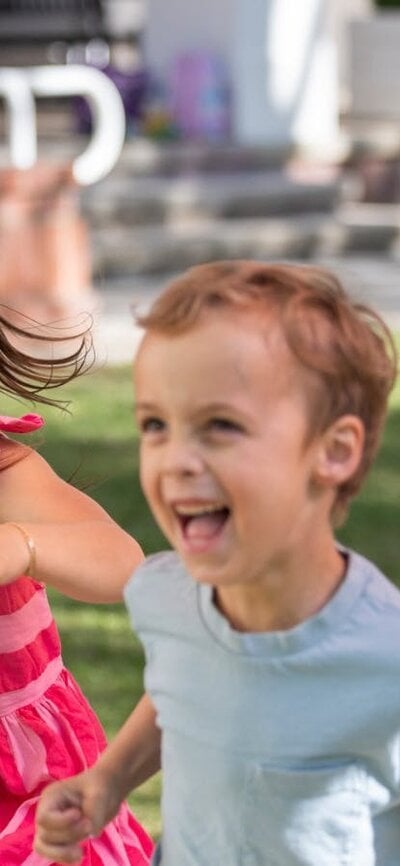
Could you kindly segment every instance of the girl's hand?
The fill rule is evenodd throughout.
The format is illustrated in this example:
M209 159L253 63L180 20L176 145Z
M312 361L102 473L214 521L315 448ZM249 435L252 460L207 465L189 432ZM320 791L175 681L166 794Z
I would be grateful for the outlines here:
M83 855L82 844L86 839L99 834L101 830L117 813L120 803L113 792L113 787L104 772L96 767L68 780L50 784L44 791L39 802L36 815L36 832L34 848L37 853L53 862L64 864L80 864Z

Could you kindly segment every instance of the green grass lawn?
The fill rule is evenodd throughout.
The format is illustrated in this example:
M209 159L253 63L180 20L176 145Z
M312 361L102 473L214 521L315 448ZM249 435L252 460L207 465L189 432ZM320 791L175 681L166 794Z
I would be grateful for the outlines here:
M165 544L150 515L139 488L137 445L133 419L133 405L129 367L95 371L64 389L60 396L71 401L71 415L44 408L47 425L45 433L37 434L30 440L40 444L40 451L64 478L72 478L77 485L86 489L104 506L119 523L136 537L147 553L158 550ZM98 713L110 737L114 734L141 693L143 660L140 647L130 629L125 612L121 606L106 607L81 605L51 592L52 605L62 636L65 659ZM339 538L372 559L400 585L400 386L392 397L390 415L380 455L361 495L352 507L350 516ZM130 797L137 815L154 835L158 835L160 827L158 801L161 780L157 777ZM14 402L2 399L2 412L21 415L23 410Z

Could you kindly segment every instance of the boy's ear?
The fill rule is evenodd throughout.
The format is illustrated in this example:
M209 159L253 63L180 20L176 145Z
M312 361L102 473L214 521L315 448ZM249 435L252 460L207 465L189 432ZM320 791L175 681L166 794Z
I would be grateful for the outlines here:
M363 452L365 437L365 430L363 422L359 417L348 414L340 417L333 422L322 435L318 445L313 468L313 480L320 486L330 488L336 488L353 476L359 466Z

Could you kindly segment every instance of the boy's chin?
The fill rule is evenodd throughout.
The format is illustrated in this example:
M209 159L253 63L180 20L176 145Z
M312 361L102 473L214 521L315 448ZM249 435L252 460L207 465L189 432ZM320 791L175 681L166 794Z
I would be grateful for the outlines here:
M215 587L222 586L229 586L242 581L228 568L220 563L215 559L207 562L205 556L201 562L200 557L177 551L179 556L191 578L198 584L207 585Z

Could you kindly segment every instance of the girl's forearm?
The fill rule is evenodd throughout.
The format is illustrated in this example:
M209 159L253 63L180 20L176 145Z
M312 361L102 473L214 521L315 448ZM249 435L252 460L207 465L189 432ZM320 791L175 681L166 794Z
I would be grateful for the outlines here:
M95 519L50 523L44 522L33 523L22 521L18 523L33 542L35 553L35 572L31 576L48 584L78 600L105 603L121 600L123 586L137 566L143 559L143 553L135 540L110 520ZM11 522L0 524L0 583L9 582L28 570L32 551L21 533Z
M161 733L156 724L156 714L150 698L145 694L118 733L114 740L110 743L102 754L96 765L107 777L118 793L118 800L123 801L130 791L136 788L160 770L161 764Z

